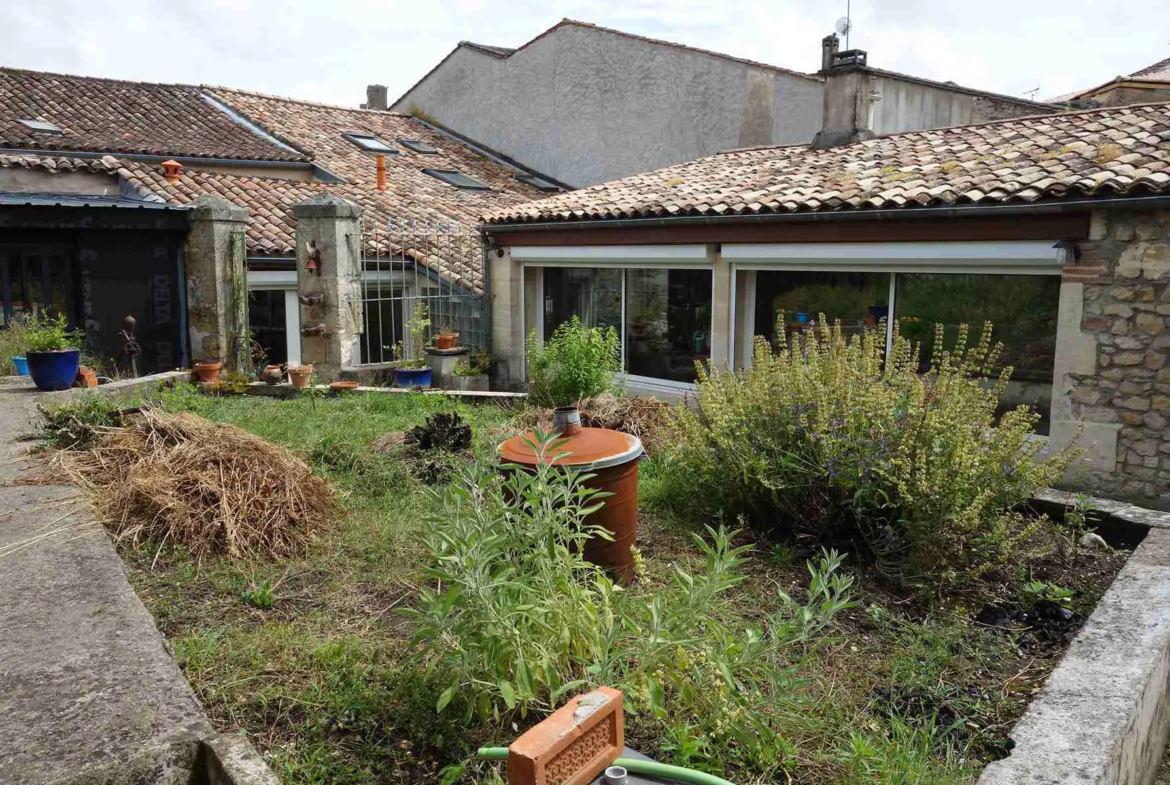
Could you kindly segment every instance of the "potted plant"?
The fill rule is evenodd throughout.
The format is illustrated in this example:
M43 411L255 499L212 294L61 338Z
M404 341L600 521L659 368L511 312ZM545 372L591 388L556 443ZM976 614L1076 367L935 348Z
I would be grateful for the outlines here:
M444 324L440 329L435 338L436 348L441 351L450 350L456 348L459 336L459 333L448 324Z
M409 352L401 341L394 345L395 362L394 373L396 386L403 388L411 388L416 386L429 387L432 380L432 370L426 363L425 352L426 331L430 324L425 303L420 302L415 305L411 318L407 320L406 326L409 333Z
M195 360L193 367L197 381L202 384L213 384L218 382L219 377L222 367L222 360L215 358Z
M300 389L307 387L314 370L313 365L306 365L302 366L290 367L288 371L293 387Z
M488 391L489 387L488 373L490 369L491 357L488 352L482 351L471 355L468 359L458 363L452 373L451 384L451 390L470 392L475 391Z
M80 353L77 333L69 330L65 314L59 314L56 318L41 317L32 322L25 341L25 356L28 366L29 374L37 388L43 391L65 390L72 386L77 376L80 364Z

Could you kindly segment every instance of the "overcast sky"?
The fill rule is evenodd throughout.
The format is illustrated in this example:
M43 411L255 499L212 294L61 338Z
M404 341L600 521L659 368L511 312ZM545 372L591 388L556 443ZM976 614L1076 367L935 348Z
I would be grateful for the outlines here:
M363 102L366 83L386 83L392 101L463 40L515 48L565 17L804 71L819 68L819 41L845 12L846 0L771 0L767 2L704 0L337 0L167 0L0 0L0 65L135 80L220 85L351 106ZM1039 88L1040 99L1088 87L1170 56L1170 0L1128 0L1124 3L1079 0L852 0L852 46L868 50L870 65L1014 96Z

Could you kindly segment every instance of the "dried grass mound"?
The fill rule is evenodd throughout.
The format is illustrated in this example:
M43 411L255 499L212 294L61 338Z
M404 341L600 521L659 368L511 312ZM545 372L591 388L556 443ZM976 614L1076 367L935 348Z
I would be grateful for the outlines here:
M630 434L639 438L648 450L653 450L662 444L665 435L671 427L671 404L655 398L631 398L614 396L608 393L584 399L578 405L583 426L605 428ZM552 430L552 409L528 409L513 419L514 426L521 430L541 429Z
M146 408L125 427L107 429L97 446L87 451L62 453L59 460L76 481L90 492L115 539L137 545L147 542L183 545L199 560L209 555L286 557L301 554L314 535L331 521L337 510L333 489L290 451L230 425L218 424L188 413L172 414Z

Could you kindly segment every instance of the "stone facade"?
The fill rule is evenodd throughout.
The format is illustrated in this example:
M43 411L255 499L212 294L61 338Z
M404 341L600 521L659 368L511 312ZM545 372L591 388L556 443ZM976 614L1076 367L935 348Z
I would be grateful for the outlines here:
M1080 243L1081 259L1064 273L1063 295L1080 293L1079 331L1072 333L1062 328L1061 345L1077 344L1065 354L1073 356L1062 366L1058 348L1057 392L1054 396L1054 421L1062 421L1064 436L1070 436L1072 427L1080 430L1083 443L1095 442L1097 451L1084 474L1069 476L1069 486L1159 509L1170 509L1170 228L1170 211L1097 211L1093 216L1090 240Z

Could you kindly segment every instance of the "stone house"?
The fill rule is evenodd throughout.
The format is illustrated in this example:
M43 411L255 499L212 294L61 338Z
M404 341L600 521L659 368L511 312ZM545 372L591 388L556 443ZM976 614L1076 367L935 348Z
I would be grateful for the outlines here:
M622 338L624 376L632 392L678 396L693 388L696 360L730 368L749 365L754 338L774 341L808 329L822 314L854 332L887 318L887 329L929 344L936 322L954 339L960 325L991 321L1005 346L1002 363L1016 369L1007 405L1029 404L1043 415L1039 429L1054 446L1076 441L1087 450L1075 486L1147 506L1170 508L1170 105L1141 105L999 121L972 126L896 134L834 147L776 146L733 151L487 214L494 345L503 382L523 383L523 339L531 330L544 335L573 314L592 325L615 326Z
M868 67L864 51L838 52L835 34L822 41L821 71L811 74L566 19L516 49L463 42L390 106L466 138L573 187L588 186L738 147L808 143L822 128L829 111L877 134L957 125L1054 110L1048 105ZM370 85L366 106L386 108L386 87Z
M273 361L302 361L304 306L299 303L295 204L324 193L359 205L363 232L361 287L369 303L359 320L370 323L353 357L340 358L335 365L377 359L392 340L387 322L400 337L404 310L414 298L455 293L472 303L483 293L482 252L474 227L483 211L531 200L557 189L535 173L506 163L410 117L395 112L348 109L215 87L131 82L0 68L0 326L19 312L39 307L57 308L87 332L94 352L109 358L119 357L123 316L137 317L141 371L174 368L204 356L222 356L230 351L220 343L231 293L223 289L224 277L235 263L245 269L247 295L236 310ZM448 233L442 251L423 253L420 244L403 240L417 229ZM454 227L462 227L463 244L450 242ZM379 156L386 167L379 185Z
M1067 104L1076 108L1088 108L1126 105L1170 100L1170 57L1126 75L1116 77L1094 87L1067 94L1051 99L1050 103Z

